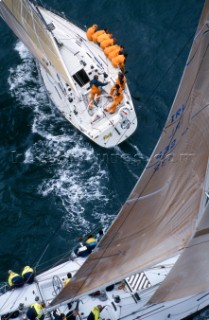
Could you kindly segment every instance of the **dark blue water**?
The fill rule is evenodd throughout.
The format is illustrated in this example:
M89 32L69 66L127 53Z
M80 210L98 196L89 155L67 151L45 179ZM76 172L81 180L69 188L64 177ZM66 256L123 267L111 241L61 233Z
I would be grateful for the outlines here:
M176 92L190 48L204 1L200 0L128 0L94 0L90 1L82 0L46 0L41 3L61 13L82 27L95 23L112 31L118 42L123 45L128 53L127 66L128 73L127 77L137 114L139 125L134 135L126 142L111 150L101 149L75 130L60 114L48 99L31 55L1 20L0 25L1 42L0 47L0 131L0 244L0 281L6 280L8 268L18 271L26 264L35 265L49 240L50 245L41 262L56 261L61 253L66 252L73 245L79 236L98 226L104 227L110 224L137 181L159 137Z

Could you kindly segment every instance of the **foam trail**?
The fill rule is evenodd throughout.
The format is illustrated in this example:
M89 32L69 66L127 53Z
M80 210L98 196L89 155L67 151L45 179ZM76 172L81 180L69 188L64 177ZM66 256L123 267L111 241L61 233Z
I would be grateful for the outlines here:
M63 206L66 210L65 225L68 230L78 228L91 230L92 226L92 217L94 217L95 223L105 225L110 223L113 214L109 212L110 208L108 204L115 196L113 192L108 190L108 172L104 168L99 154L96 154L93 148L89 142L67 122L57 110L55 106L49 101L42 84L42 78L37 81L38 75L34 80L34 71L36 72L34 61L29 52L21 42L18 42L15 48L22 60L20 64L10 70L9 82L11 94L21 102L22 108L32 108L34 117L32 128L32 132L40 137L25 153L25 163L36 163L36 165L46 165L44 169L50 177L45 179L39 186L37 192L44 197L57 196L61 201Z
M114 149L115 153L119 156L126 165L126 167L131 175L137 180L138 180L139 176L134 172L133 167L136 166L142 162L147 162L149 158L140 151L139 148L128 141L128 144L131 148L135 150L135 152L134 153L130 153L124 152L120 146L116 146Z
M148 157L141 152L137 146L133 144L129 141L128 140L128 144L136 151L136 154L133 156L137 155L139 159L145 160L147 163L149 159L149 157Z

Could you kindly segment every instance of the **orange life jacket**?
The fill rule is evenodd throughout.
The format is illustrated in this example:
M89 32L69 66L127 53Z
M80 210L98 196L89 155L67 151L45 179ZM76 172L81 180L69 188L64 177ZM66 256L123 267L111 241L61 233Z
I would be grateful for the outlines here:
M111 38L112 38L112 34L103 33L102 35L101 33L101 35L97 37L97 42L100 43L103 41L107 40Z
M121 49L117 49L113 51L112 51L108 54L108 58L111 60L119 55Z
M98 42L97 39L99 36L107 32L104 31L106 30L99 30L95 32L92 36L92 38L93 42L97 43Z
M125 56L123 55L119 55L117 56L111 60L112 62L112 64L116 69L119 65L119 67L124 66L125 58Z
M94 35L97 29L97 27L98 26L94 25L90 27L89 27L86 33L86 35L88 39L88 40L92 41L92 39L93 33Z
M118 45L112 45L110 46L105 48L104 51L104 52L107 57L109 53L117 49L118 49L122 48Z
M115 112L118 105L123 99L123 94L121 88L118 90L117 91L115 87L113 90L114 91L113 94L113 100L112 104L105 110L111 113L114 113Z
M104 49L109 46L112 46L114 43L114 39L109 39L105 40L100 43L100 47L103 49Z

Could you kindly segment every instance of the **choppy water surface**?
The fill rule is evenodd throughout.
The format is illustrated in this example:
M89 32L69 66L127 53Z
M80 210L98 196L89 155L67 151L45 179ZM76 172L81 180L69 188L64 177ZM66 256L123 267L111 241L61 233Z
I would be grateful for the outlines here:
M106 27L113 32L119 43L123 44L128 54L127 67L128 73L127 77L137 113L139 126L134 135L126 142L111 150L102 149L91 142L68 123L50 101L47 96L33 58L21 42L17 40L1 19L0 24L1 39L0 52L0 73L0 125L1 129L0 142L0 177L0 241L1 245L0 254L0 281L6 280L8 269L20 270L25 264L36 264L50 238L50 246L42 260L43 263L67 251L80 235L93 229L97 226L105 227L110 224L135 184L145 165L158 139L175 95L196 28L204 1L186 0L182 1L162 0L132 0L114 1L106 0L96 1L46 0L42 4L59 12L83 27L96 23L102 27ZM207 310L200 318L207 317Z

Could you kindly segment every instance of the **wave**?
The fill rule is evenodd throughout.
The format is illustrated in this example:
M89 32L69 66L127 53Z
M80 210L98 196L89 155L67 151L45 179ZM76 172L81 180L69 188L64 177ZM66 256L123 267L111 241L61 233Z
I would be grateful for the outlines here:
M34 164L37 166L42 166L47 173L47 178L43 179L37 189L37 193L45 197L55 196L60 199L66 212L65 217L65 229L70 230L76 228L92 229L92 220L97 224L106 225L112 220L112 214L109 210L108 203L115 196L113 191L108 190L108 172L104 167L99 154L96 153L90 142L66 121L48 98L45 92L42 81L36 70L33 58L22 43L18 42L15 47L21 59L20 64L10 69L10 74L8 79L11 95L21 102L22 108L31 108L33 112L32 132L36 140L25 153L24 158L26 164Z
M113 163L115 158L126 168L128 175L134 177L134 181L138 179L139 170L138 166L143 167L148 159L144 156L136 145L129 141L125 148L120 146L116 147L107 155L111 158L108 164L105 160L106 153L96 151L91 142L67 122L48 98L41 78L31 55L24 45L18 41L14 49L18 52L20 58L20 62L17 66L10 69L9 83L11 95L21 102L21 108L31 108L33 113L32 130L34 141L24 154L24 162L29 165L34 164L38 167L44 168L45 176L39 180L43 181L39 185L36 191L40 196L47 197L57 197L61 202L65 212L64 217L64 226L68 231L86 229L90 231L93 227L98 226L105 227L109 225L121 205L117 185L113 183L114 177L110 177L109 166L113 169L112 174L120 175L118 165ZM120 186L121 190L125 188Z

